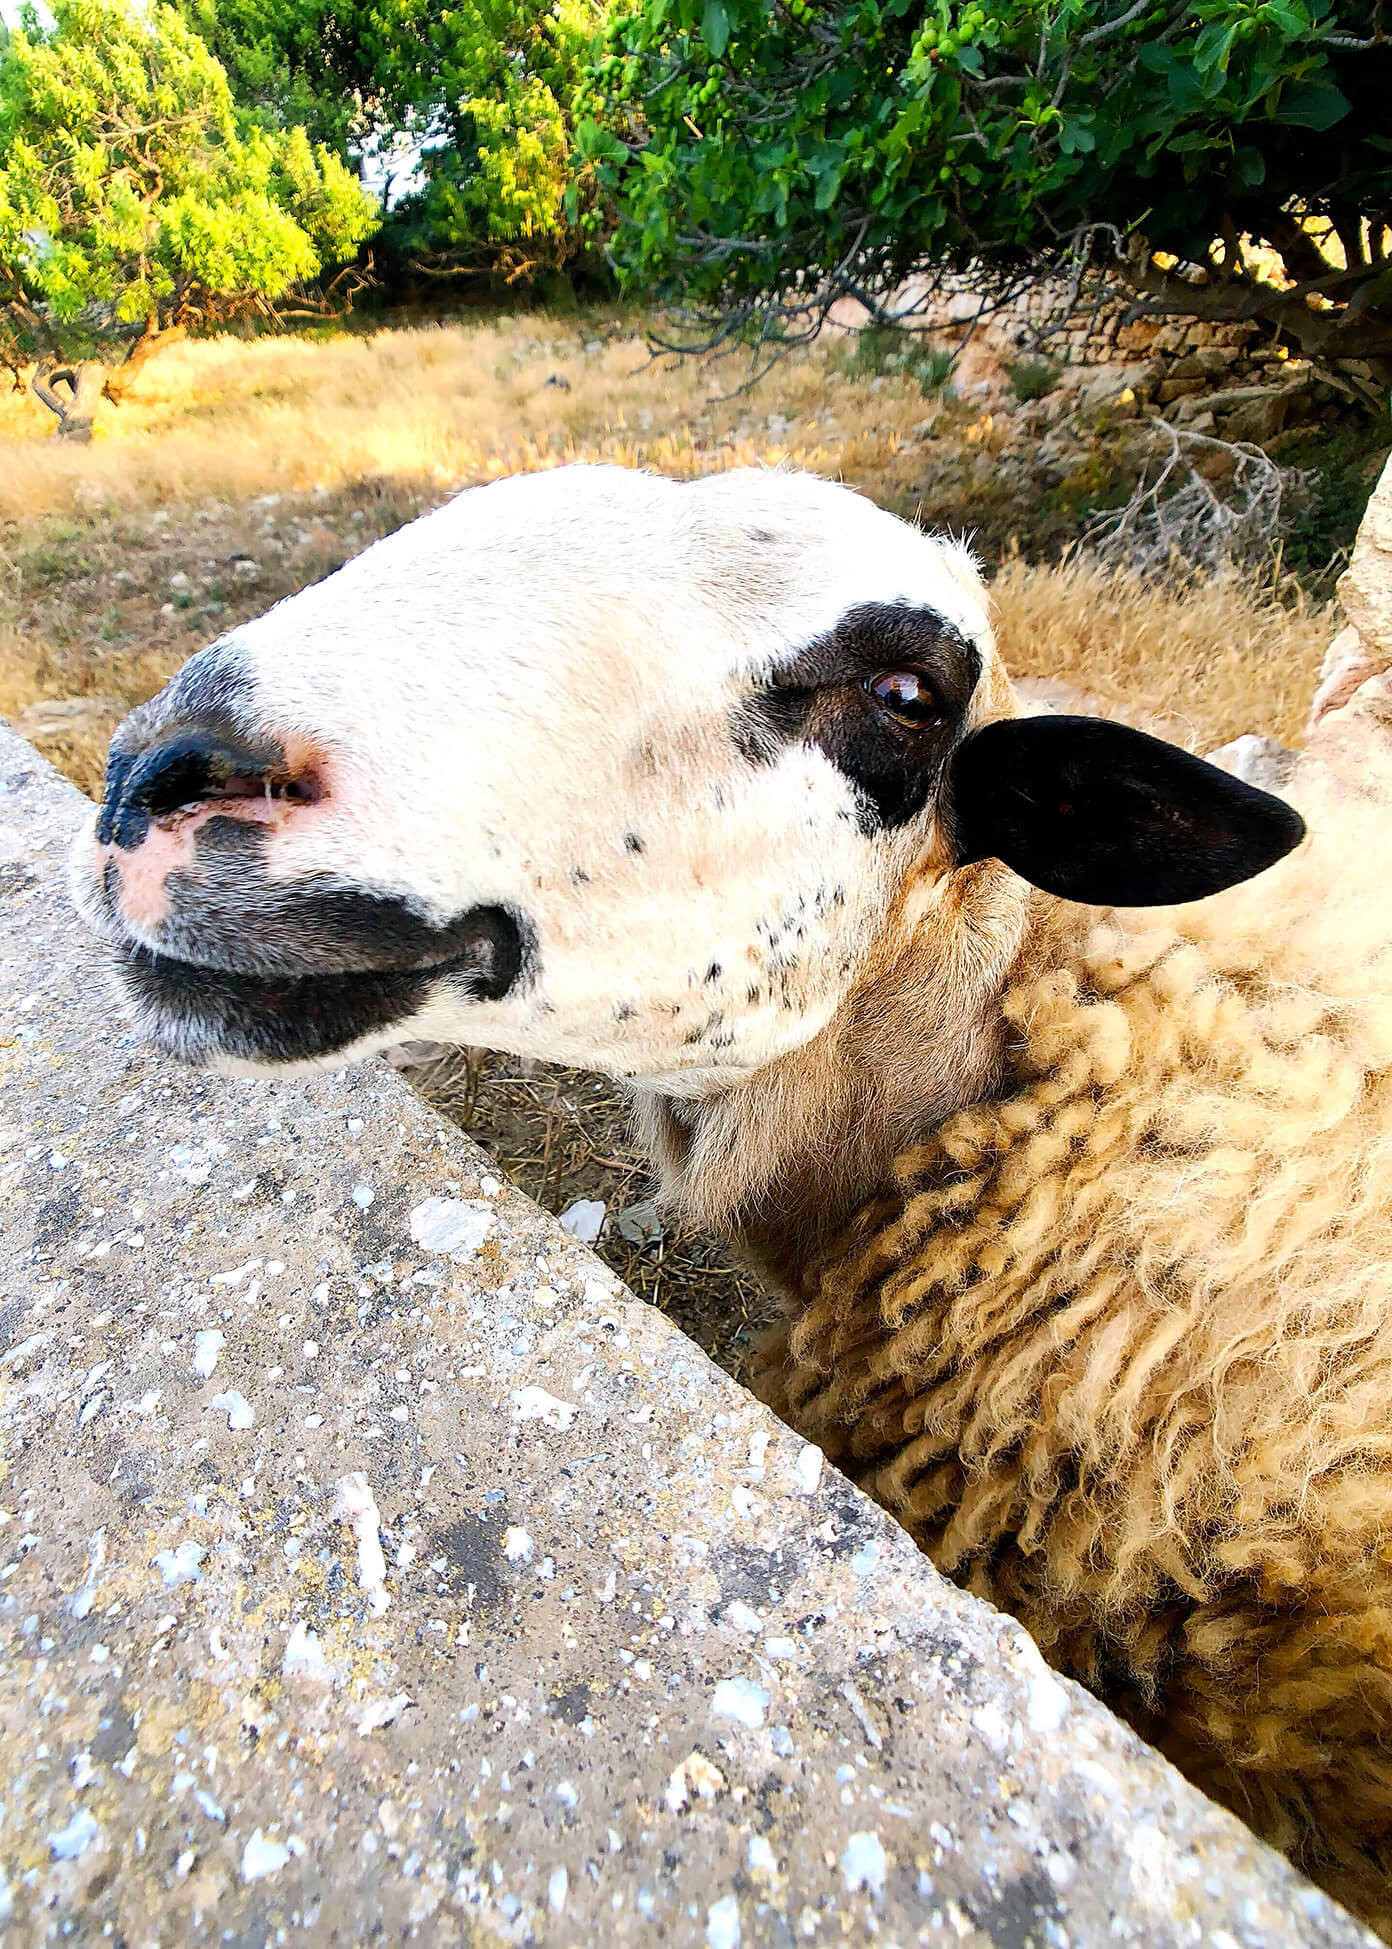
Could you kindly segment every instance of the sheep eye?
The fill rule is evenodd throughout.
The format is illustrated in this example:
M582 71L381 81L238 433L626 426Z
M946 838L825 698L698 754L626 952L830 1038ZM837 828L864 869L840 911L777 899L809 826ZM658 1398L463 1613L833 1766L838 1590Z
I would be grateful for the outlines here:
M908 670L894 670L881 673L867 680L865 688L887 714L900 724L915 731L941 728L945 721L943 705L935 690L919 673Z

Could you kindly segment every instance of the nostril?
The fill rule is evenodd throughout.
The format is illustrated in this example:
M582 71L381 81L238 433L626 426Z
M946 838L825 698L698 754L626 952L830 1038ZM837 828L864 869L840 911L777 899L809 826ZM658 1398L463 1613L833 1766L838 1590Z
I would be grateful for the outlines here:
M186 733L134 758L114 758L108 772L106 796L98 824L98 840L131 849L143 841L152 822L199 805L230 800L260 798L307 804L316 803L321 794L317 780L308 775L289 776L278 753L260 752L199 733Z
M322 795L318 780L310 776L288 777L268 771L262 773L232 774L222 781L215 780L199 794L198 801L181 800L181 804L213 800L251 798L307 804L317 803Z

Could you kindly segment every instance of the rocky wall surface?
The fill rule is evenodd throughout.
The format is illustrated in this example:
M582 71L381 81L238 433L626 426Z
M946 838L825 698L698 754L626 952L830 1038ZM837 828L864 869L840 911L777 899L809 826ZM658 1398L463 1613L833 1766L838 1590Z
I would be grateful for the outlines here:
M84 803L18 739L0 729L0 1909L5 1944L124 1942L131 1949L294 1943L894 1944L1352 1949L1370 1938L1074 1686L1053 1676L1021 1628L942 1582L893 1524L535 1207L490 1174L486 1158L377 1065L285 1083L210 1079L152 1059L117 1016L63 894L64 854Z
M967 273L932 280L910 279L896 295L892 308L912 317L914 328L961 350L957 371L966 392L990 390L980 383L983 371L1008 372L1034 388L1023 396L1046 402L1044 424L1078 403L1124 401L1161 412L1173 425L1234 442L1263 443L1298 425L1346 420L1354 396L1348 386L1315 369L1255 322L1212 322L1181 316L1133 316L1130 302L1077 292L1063 279L1041 279L1003 303L988 299ZM841 300L830 314L834 325L846 330L865 325L870 315L855 301ZM1350 366L1371 386L1371 375L1357 364Z
M1390 458L1375 488L1358 531L1348 568L1338 582L1337 595L1346 623L1330 645L1323 662L1311 714L1311 725L1349 700L1362 683L1392 670L1392 462Z

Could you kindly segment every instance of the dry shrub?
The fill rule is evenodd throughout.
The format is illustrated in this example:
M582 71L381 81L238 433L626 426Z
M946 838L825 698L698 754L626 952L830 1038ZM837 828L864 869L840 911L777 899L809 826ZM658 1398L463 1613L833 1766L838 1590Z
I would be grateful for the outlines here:
M1097 708L1154 728L1202 752L1249 731L1269 735L1289 744L1299 743L1324 649L1335 630L1329 610L1269 576L1193 578L1168 588L1130 571L1075 557L1054 568L1007 562L993 584L999 643L1007 667L1015 677L1060 679L1096 702Z
M1081 538L1096 557L1163 578L1178 564L1212 574L1262 567L1289 526L1289 507L1304 486L1299 476L1282 468L1258 444L1220 440L1155 419L1148 424L1154 453L1124 506L1101 516Z

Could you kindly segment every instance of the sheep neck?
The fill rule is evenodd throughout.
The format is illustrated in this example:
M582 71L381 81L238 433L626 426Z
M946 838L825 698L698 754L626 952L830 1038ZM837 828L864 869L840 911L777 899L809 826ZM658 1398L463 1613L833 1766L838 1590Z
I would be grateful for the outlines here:
M639 1129L663 1169L665 1194L686 1216L734 1242L770 1282L795 1302L800 1295L800 1271L885 1181L893 1157L950 1115L998 1090L1007 1057L1002 994L1020 976L1067 962L1082 911L1027 891L993 867L994 883L975 884L971 929L925 924L907 900L870 957L863 977L825 1029L802 1048L706 1098L680 1100L657 1094L638 1100Z

